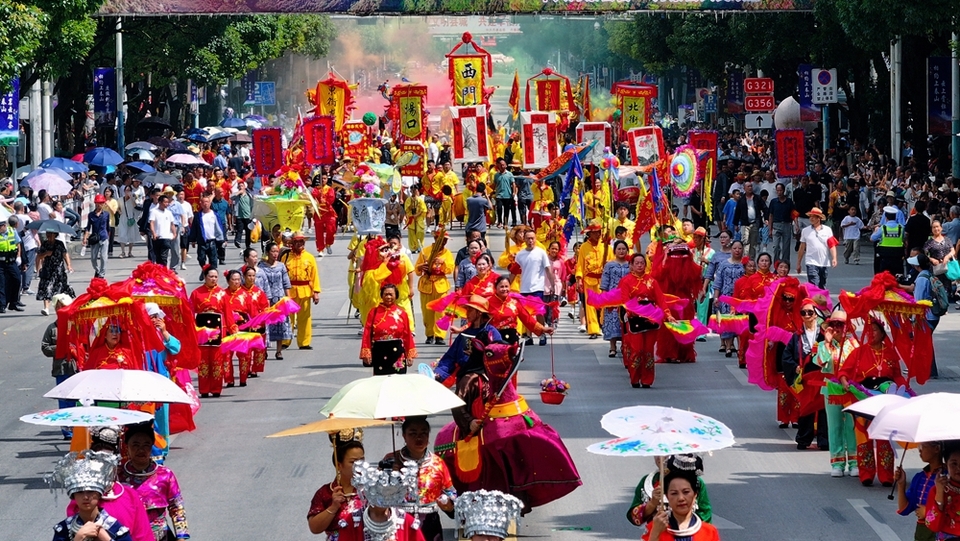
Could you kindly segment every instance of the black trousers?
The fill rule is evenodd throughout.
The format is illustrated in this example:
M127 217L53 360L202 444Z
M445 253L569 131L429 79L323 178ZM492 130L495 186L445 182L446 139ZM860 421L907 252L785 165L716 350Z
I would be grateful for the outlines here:
M153 240L154 262L165 267L168 266L170 251L173 247L173 239L166 239L158 238Z
M0 263L0 307L5 308L9 306L15 306L19 301L21 286L21 274L15 260L5 260Z
M511 226L516 226L516 210L513 198L497 198L497 223L506 226L507 224L507 213L509 212L511 220Z
M248 226L252 222L252 218L235 218L235 234L234 243L237 245L242 234L245 240L245 248L250 248L251 244L251 231Z
M518 207L517 211L519 215L520 220L523 225L528 225L528 219L530 208L532 205L532 200L518 199L517 201Z
M829 449L827 418L825 409L821 409L816 413L800 417L798 421L798 431L796 437L796 441L798 445L806 447L813 443L815 437L818 448L823 449ZM816 427L813 426L816 421Z

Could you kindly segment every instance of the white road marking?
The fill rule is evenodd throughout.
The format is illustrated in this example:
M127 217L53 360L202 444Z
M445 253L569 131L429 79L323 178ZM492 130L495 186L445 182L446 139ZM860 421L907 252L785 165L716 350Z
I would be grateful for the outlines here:
M739 381L742 386L749 386L751 385L748 381L746 372L742 369L732 364L727 364L726 367L731 374Z
M35 388L19 388L18 391L28 391L35 390Z
M712 525L718 529L737 530L743 530L743 527L733 522L718 516L715 513L712 517Z
M895 532L886 524L879 522L868 510L869 506L865 500L859 499L847 499L850 504L864 520L874 531L882 541L901 541Z

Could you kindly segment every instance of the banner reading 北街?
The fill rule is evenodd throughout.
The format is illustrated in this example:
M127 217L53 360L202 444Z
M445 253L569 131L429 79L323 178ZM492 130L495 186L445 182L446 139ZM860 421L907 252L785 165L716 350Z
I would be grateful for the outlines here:
M604 153L605 148L611 147L612 143L612 128L610 124L606 122L581 122L576 126L577 142L580 144L587 144L593 141L598 141L592 149L581 161L587 164L600 164Z
M319 81L312 95L308 91L308 96L314 104L316 115L333 117L335 129L339 132L354 106L354 100L349 84L331 73L326 79Z
M636 85L616 83L611 91L617 98L617 107L621 111L620 124L620 137L623 138L629 130L647 125L651 106L651 100L657 96L657 87L648 85Z
M274 174L281 169L283 162L282 129L278 127L254 129L251 136L252 142L252 156L255 173L259 176L266 176Z
M14 146L19 144L19 78L14 78L11 82L11 89L4 94L0 94L0 146Z
M399 168L400 174L403 176L416 177L418 181L426 171L426 148L422 142L418 141L405 141L399 145L400 156L407 153L413 154L409 162Z
M335 121L333 116L315 116L304 120L303 125L304 151L304 160L307 165L314 166L334 165L336 161L334 138L335 131L334 126Z
M340 131L341 141L343 148L343 157L352 159L357 163L365 161L369 150L370 141L368 133L368 127L360 120L351 120L344 123Z
M452 155L454 163L467 163L487 161L489 152L486 119L486 105L478 105L471 107L450 107L453 125L453 151Z
M947 135L951 133L952 119L951 69L949 57L931 57L927 59L928 65L928 73L927 80L928 96L927 100L928 108L928 133L934 135Z
M449 61L449 75L453 82L454 106L469 106L481 104L483 100L482 93L484 82L484 64L487 60L482 56L452 56Z
M522 131L523 168L543 168L548 166L559 154L557 139L557 126L554 113L535 111L521 113Z
M114 68L95 68L93 83L94 93L94 116L96 125L113 124L116 118L116 78Z
M780 178L801 177L806 174L804 129L787 129L775 131L777 176Z
M425 140L426 134L425 124L426 120L425 105L428 90L426 85L399 85L394 87L392 95L392 105L396 107L396 119L395 134L405 139Z

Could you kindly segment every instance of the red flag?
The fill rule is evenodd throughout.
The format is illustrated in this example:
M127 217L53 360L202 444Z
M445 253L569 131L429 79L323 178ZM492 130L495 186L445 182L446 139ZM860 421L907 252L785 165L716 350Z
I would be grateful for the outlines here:
M587 121L592 121L592 117L590 97L590 85L589 76L585 76L583 84L584 84L582 97L583 119Z
M511 109L513 117L513 120L516 120L519 114L520 101L519 90L519 79L518 70L516 71L509 99L509 105Z

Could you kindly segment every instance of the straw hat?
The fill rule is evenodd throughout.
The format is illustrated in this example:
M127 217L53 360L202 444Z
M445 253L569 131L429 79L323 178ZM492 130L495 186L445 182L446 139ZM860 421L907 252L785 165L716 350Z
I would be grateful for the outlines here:
M463 306L473 308L480 312L485 313L485 314L489 312L489 308L487 300L485 298L478 295L471 295L467 302Z

